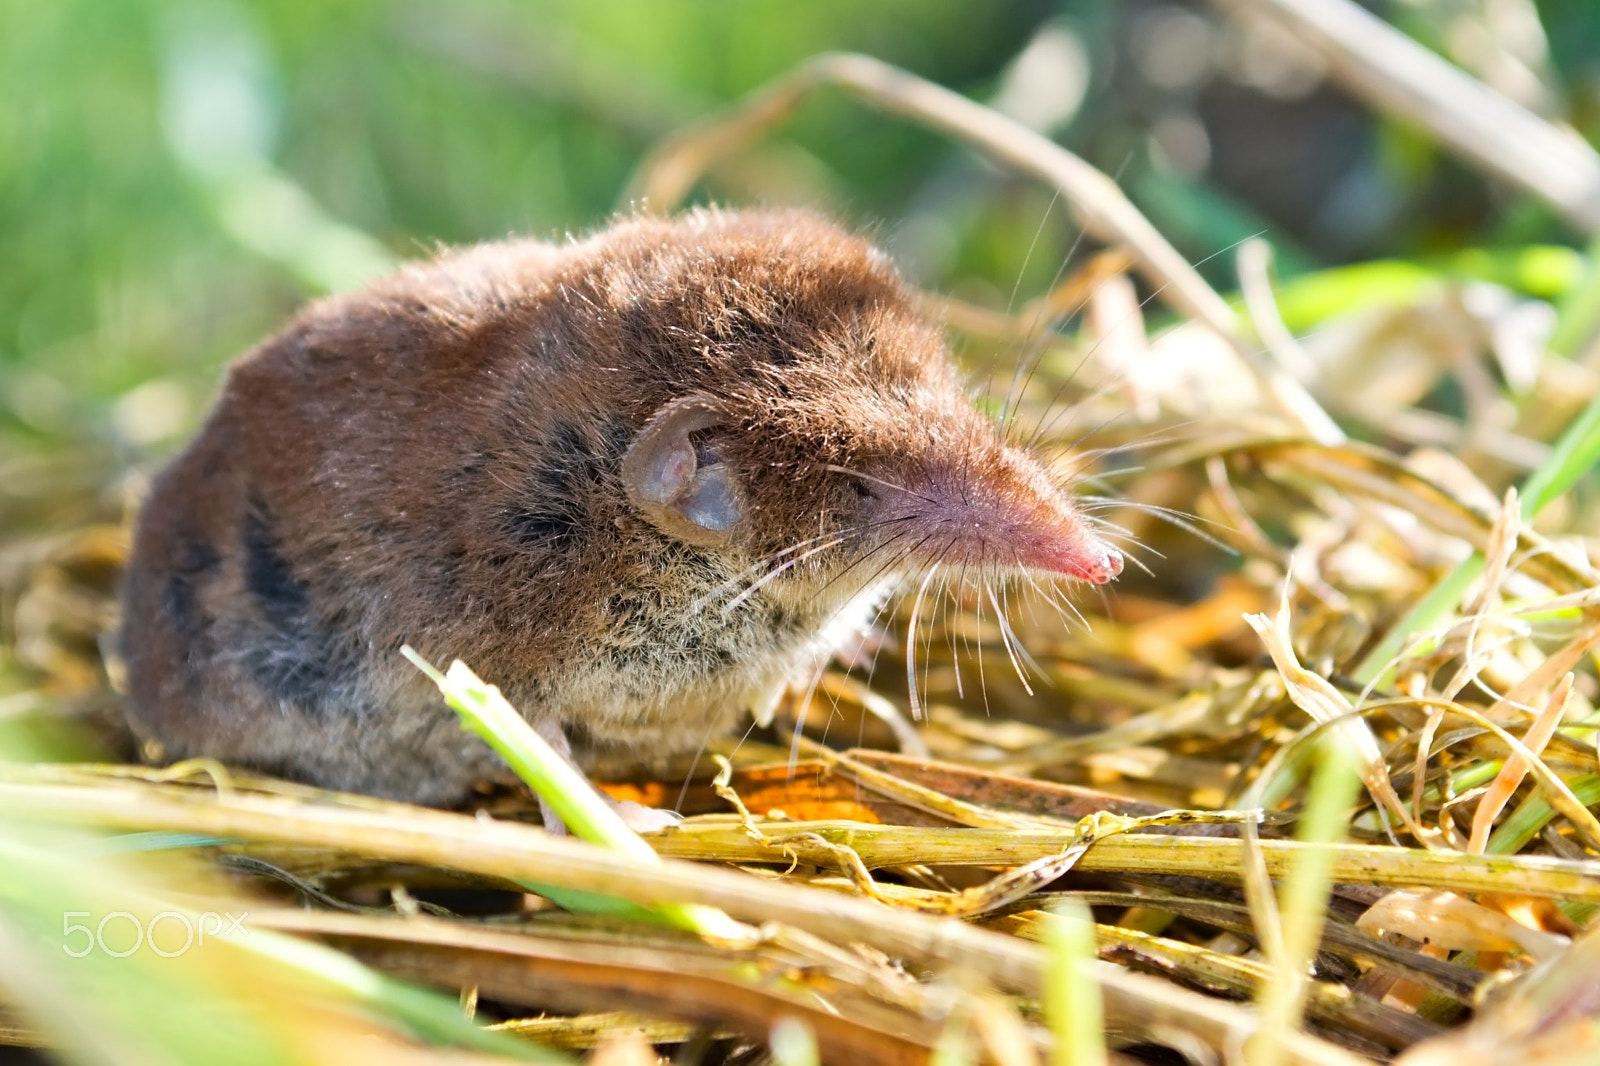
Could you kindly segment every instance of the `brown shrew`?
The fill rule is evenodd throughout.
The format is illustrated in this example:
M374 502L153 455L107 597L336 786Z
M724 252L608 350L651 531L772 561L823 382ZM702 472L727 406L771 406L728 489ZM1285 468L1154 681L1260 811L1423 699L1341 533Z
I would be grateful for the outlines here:
M205 755L319 785L429 804L453 804L507 770L398 651L407 642L434 661L464 658L551 740L665 753L690 750L809 671L873 617L887 595L931 573L986 583L1029 572L1105 584L1123 564L1034 457L1007 442L970 399L939 332L880 250L811 212L698 210L672 220L636 216L566 245L514 240L446 252L351 293L320 300L233 366L205 427L157 480L140 517L123 599L129 719L171 757Z

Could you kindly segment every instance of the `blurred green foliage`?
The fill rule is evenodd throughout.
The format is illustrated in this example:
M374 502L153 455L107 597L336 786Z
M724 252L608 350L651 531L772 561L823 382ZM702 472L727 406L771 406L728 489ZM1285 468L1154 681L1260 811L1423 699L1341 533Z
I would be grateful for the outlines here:
M311 293L354 282L392 258L424 253L436 243L579 231L604 222L643 151L653 142L824 49L863 50L986 101L1005 93L1018 56L1052 26L1069 31L1083 77L1058 79L1063 112L1039 123L1114 173L1188 254L1201 259L1262 228L1286 245L1288 269L1351 257L1295 217L1294 171L1268 176L1259 204L1249 191L1163 161L1147 130L1173 98L1128 87L1143 41L1171 11L1216 12L1149 0L809 0L604 0L460 0L0 0L0 233L0 447L11 449L93 438L140 455L166 449L195 423L221 364L267 333ZM1060 207L1046 226L1049 192L981 164L966 150L832 95L808 105L794 124L715 173L704 192L723 201L811 201L879 231L917 278L1001 304L1020 276L1024 293L1048 285L1076 236ZM1364 155L1351 180L1389 191L1377 199L1418 225L1386 227L1360 251L1399 257L1466 247L1505 235L1573 243L1542 210L1515 198L1476 212L1424 209L1463 180L1492 201L1481 181L1433 152L1400 166L1360 107L1344 101L1335 118ZM1600 37L1600 10L1572 0L1542 4L1545 19L1560 22L1548 73L1576 121L1592 121L1600 66L1571 43ZM1432 3L1407 16L1426 28ZM1204 118L1208 87L1190 101Z
M204 390L221 362L271 329L314 287L244 247L219 219L214 197L182 144L195 111L210 111L187 136L240 142L211 154L256 157L277 167L333 217L378 237L399 255L416 254L435 243L583 229L603 221L640 152L657 138L822 48L861 48L962 84L991 75L1049 12L1049 6L914 0L886 3L675 2L403 4L368 2L161 3L132 0L0 3L0 229L8 235L0 272L0 365L10 427L55 435L104 424L102 404L155 377L173 375ZM862 216L891 212L902 175L940 150L933 139L855 114L831 132L839 186ZM191 420L200 396L190 396L181 421Z

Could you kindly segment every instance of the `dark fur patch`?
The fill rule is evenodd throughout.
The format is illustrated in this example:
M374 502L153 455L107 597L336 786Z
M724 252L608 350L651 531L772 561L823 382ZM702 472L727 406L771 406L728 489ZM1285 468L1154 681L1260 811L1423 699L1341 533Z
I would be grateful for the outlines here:
M795 351L796 339L781 316L777 321L755 317L741 309L732 309L727 318L715 324L709 332L712 340L722 346L730 346L745 349L776 367L790 367L797 361Z
M546 498L535 504L508 509L504 517L504 524L508 534L515 540L526 546L566 548L577 540L581 530L581 523L576 513L562 502Z
M198 591L218 570L221 560L215 548L203 539L195 538L185 542L176 560L173 572L167 577L163 590L163 609L180 646L179 665L184 687L192 693L198 692L201 683L200 662L209 656L212 618L199 604Z
M295 577L290 564L278 547L269 512L259 504L251 506L245 521L242 536L244 575L247 588L254 598L268 631L245 648L244 661L257 684L269 696L313 713L326 713L337 684L349 673L348 655L340 655L334 643L313 618L311 598L307 586Z
M598 451L583 430L573 423L557 422L544 442L542 454L530 473L528 495L517 505L507 508L502 515L502 525L509 537L524 546L570 549L580 544L587 526L585 497L597 487L614 458L608 442L603 451Z
M620 463L621 458L631 444L634 434L628 425L619 418L609 417L599 422L597 428L606 448L604 459L606 466L614 466Z
M294 629L302 623L308 610L309 598L305 585L296 579L288 562L278 549L270 519L263 506L251 506L245 520L243 531L244 562L246 583L263 615L276 629L283 631Z

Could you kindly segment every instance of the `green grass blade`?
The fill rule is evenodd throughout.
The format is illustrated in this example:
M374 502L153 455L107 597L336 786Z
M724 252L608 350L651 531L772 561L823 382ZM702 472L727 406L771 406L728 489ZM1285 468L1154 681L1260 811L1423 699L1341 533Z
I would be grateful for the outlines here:
M461 716L464 726L486 741L561 818L575 836L629 856L646 866L660 862L651 846L632 830L579 772L534 731L497 688L481 680L459 659L443 674L408 646L401 653L437 685L449 705ZM574 910L648 917L713 938L746 940L750 930L713 907L667 904L647 910L622 901L528 885L530 889Z
M1551 351L1570 357L1578 355L1583 346L1594 338L1600 327L1600 236L1589 245L1585 258L1587 267L1580 278L1557 304L1557 322L1549 344Z
M1361 789L1361 754L1337 733L1330 733L1318 744L1319 762L1311 781L1296 836L1304 844L1317 845L1298 853L1280 892L1279 909L1282 927L1282 958L1273 961L1279 972L1263 986L1260 1005L1261 1029L1252 1042L1248 1058L1253 1066L1275 1066L1285 1060L1288 1039L1298 1028L1306 997L1309 966L1320 939L1331 891L1337 844L1345 839L1349 813Z
M1555 443L1545 463L1527 478L1520 493L1523 520L1532 521L1550 502L1567 492L1600 462L1600 396L1596 397L1574 420ZM1484 572L1484 557L1476 552L1444 578L1403 617L1353 671L1353 676L1363 684L1382 683L1389 677L1384 671L1411 636L1437 627L1461 601L1468 587Z
M1492 833L1484 851L1489 854L1515 854L1535 838L1538 834L1556 815L1554 808L1536 792L1526 798ZM1581 804L1590 807L1600 802L1600 774L1585 774L1569 778L1566 783Z
M429 1044L462 1047L527 1062L570 1065L572 1059L531 1042L483 1028L464 1016L456 999L382 974L331 948L313 942L258 929L238 942L241 947L273 960L401 1022L414 1037Z
M1047 960L1042 1007L1054 1040L1050 1066L1105 1066L1106 1056L1102 995L1093 974L1097 951L1093 920L1086 907L1076 900L1063 900L1043 927Z

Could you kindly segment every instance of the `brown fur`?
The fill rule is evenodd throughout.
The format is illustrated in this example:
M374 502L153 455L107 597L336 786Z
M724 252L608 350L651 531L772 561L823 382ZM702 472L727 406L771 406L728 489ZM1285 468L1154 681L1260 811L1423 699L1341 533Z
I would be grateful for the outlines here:
M966 398L935 327L921 317L883 254L813 214L699 211L673 221L637 218L565 247L520 241L473 247L409 267L361 292L320 301L233 367L216 408L197 438L158 480L140 521L124 596L130 720L174 756L203 754L333 787L433 803L451 803L503 768L397 652L407 642L434 661L464 658L540 725L579 731L591 742L665 751L692 749L763 693L805 671L910 571L938 563L949 573L1038 568L1101 582L1121 568L1032 459L1005 445ZM734 474L748 509L726 545L696 548L647 521L619 485L622 454L658 409L694 393L716 406L720 424L694 438ZM729 611L723 605L782 561L799 560ZM835 531L839 545L760 560Z

